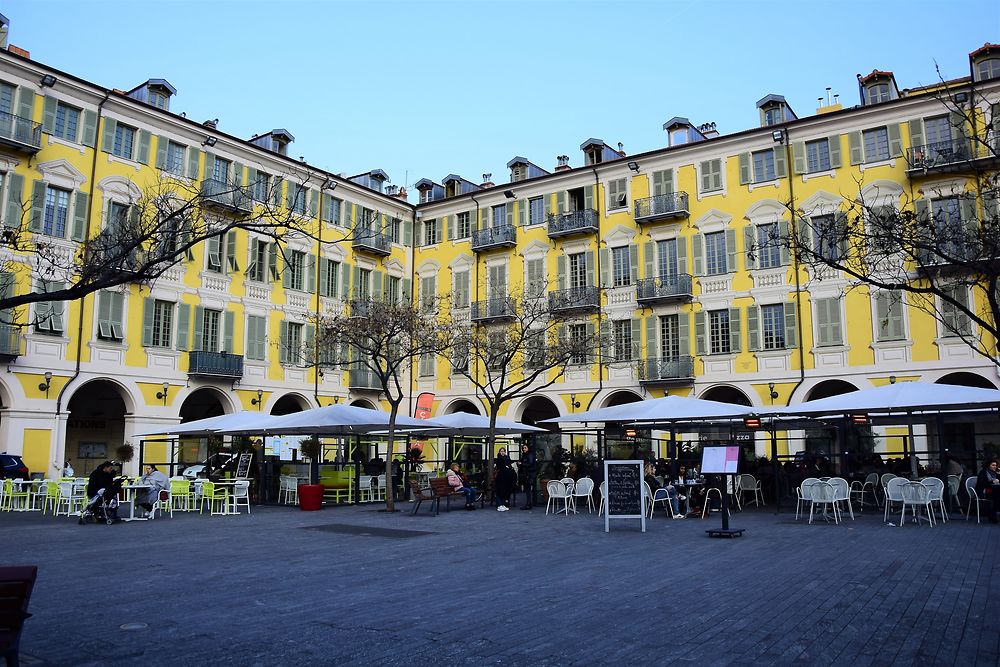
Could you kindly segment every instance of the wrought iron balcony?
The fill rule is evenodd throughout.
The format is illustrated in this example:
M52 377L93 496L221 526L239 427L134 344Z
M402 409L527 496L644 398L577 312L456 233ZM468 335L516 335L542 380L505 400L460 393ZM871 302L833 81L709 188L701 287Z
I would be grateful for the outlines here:
M472 235L472 247L473 251L483 251L501 247L510 247L516 245L516 229L512 226L504 224L488 228L474 231Z
M9 362L20 356L22 336L21 328L13 325L0 325L0 360Z
M382 256L390 256L392 241L386 234L371 229L355 228L352 245L355 250L363 251Z
M553 291L549 293L549 308L552 313L563 313L573 311L591 311L600 308L600 293L597 287L591 286L585 286Z
M227 212L248 215L253 211L253 204L251 198L243 187L222 180L212 179L205 179L202 183L201 193L205 204Z
M189 355L189 363L188 374L195 376L219 377L228 378L243 378L243 356L222 352L191 351Z
M371 316L372 305L371 299L354 299L349 301L349 317L354 318L367 318Z
M680 356L666 358L659 357L653 358L647 358L641 361L640 366L639 380L641 384L668 384L675 383L680 384L694 382L693 356Z
M689 216L688 201L688 193L681 191L639 199L634 202L634 218L636 222L652 222L676 218L681 218Z
M906 157L909 171L917 171L927 173L937 173L957 170L967 166L973 157L972 145L969 139L963 137L946 141L911 147L907 151Z
M638 303L654 303L690 299L692 295L692 277L688 274L678 274L671 276L641 279L637 282L636 291L636 299Z
M549 238L554 238L576 234L593 233L598 232L599 218L597 211L593 209L584 209L577 211L559 214L549 214L547 222L547 230Z
M349 378L348 385L349 389L382 391L383 386L377 375L367 368L355 368L349 370Z
M480 321L510 319L514 318L516 314L516 300L510 297L499 297L487 300L472 302L470 310L470 319L473 321Z
M41 150L41 143L42 125L28 119L4 112L0 112L0 144L16 151L28 154L34 154Z

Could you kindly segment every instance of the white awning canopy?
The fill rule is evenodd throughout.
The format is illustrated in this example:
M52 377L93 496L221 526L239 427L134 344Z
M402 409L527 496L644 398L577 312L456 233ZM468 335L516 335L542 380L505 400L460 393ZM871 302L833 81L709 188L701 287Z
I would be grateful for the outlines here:
M858 414L873 416L893 414L912 414L926 412L941 412L972 411L1000 408L1000 390L921 382L900 382L887 385L804 402L800 404L777 408L760 409L756 413L763 415L813 417Z
M434 429L426 431L425 435L432 437L449 436L487 436L489 432L489 426L490 418L487 416L458 412L451 414L435 417L433 421L445 427L441 429ZM498 435L509 435L530 433L547 432L546 429L524 424L497 416L494 433Z
M723 420L737 418L756 411L752 407L714 401L669 395L665 397L603 408L546 420L541 423L564 423L569 422L592 423L659 423L684 422L717 419Z

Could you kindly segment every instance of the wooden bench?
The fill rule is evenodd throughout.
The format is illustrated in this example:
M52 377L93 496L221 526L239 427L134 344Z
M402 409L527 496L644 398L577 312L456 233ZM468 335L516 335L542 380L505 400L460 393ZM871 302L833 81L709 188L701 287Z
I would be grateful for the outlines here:
M19 662L19 643L24 621L32 615L27 611L29 601L37 575L37 566L18 566L14 567L0 567L0 653L5 659L8 666L18 667Z
M460 496L464 497L464 493L455 490L448 482L447 477L438 477L429 479L430 487L420 487L417 481L413 480L409 482L414 495L413 499L416 504L410 515L415 515L420 505L424 501L431 501L431 505L435 516L439 513L440 502L443 497L446 501L446 509L450 511L450 501L451 497Z

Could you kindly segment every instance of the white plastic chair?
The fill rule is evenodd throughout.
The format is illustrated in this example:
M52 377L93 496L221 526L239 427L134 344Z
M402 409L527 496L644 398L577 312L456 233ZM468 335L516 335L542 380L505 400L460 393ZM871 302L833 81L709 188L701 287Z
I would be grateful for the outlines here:
M802 510L806 504L812 505L810 489L813 484L819 481L818 478L807 478L802 481L800 487L796 488L797 497L796 510L796 521L800 518Z
M239 514L239 507L244 506L250 515L251 509L249 501L249 492L250 480L241 480L235 482L233 485L232 493L229 497L231 505L231 509L232 513Z
M567 516L571 510L572 498L565 484L560 481L554 480L549 480L546 487L548 498L545 515L549 514L550 507L554 510L552 514L557 514L561 511L565 512ZM563 500L563 509L558 511L558 504L559 500Z
M738 476L738 489L741 496L748 493L753 494L753 504L759 507L765 504L763 498L760 482L751 474L742 474ZM742 505L748 505L748 502L744 497Z
M702 510L702 518L704 518L708 512L710 507L713 494L718 498L721 506L722 500L722 492L717 487L711 486L706 488L706 491L704 499L704 504ZM728 490L731 491L731 485L727 483ZM731 510L727 511L730 516L732 515Z
M885 473L880 476L879 480L879 484L883 494L883 499L885 502L886 494L886 489L889 481L897 476L891 473Z
M838 477L829 479L829 483L834 486L835 494L835 501L838 503L846 503L847 508L851 518L855 519L852 502L850 496L850 486L846 479Z
M599 508L599 516L603 515L607 504L606 499L606 482L602 481L599 486L600 496L601 496Z
M900 490L902 498L902 509L900 522L900 526L904 525L907 507L910 507L913 514L914 520L919 522L918 508L922 508L927 515L928 521L932 527L935 523L933 513L932 503L928 487L920 482L914 482L908 481L901 485Z
M659 488L653 491L649 499L648 516L652 518L657 502L665 505L665 511L666 511L673 515L668 491L664 488Z
M865 503L865 493L870 492L874 498L876 508L880 505L877 489L879 482L879 476L875 473L869 473L866 477L863 483L858 481L852 481L850 484L850 493L852 500L856 497L859 504L859 511L863 511Z
M976 487L977 477L968 477L965 483L967 493L969 497L969 502L966 514L966 520L968 520L971 515L972 506L975 504L977 519L977 524L980 523L980 504L982 501L978 496L975 487Z
M910 482L907 479L893 476L886 484L885 491L884 521L887 522L892 503L903 503L903 499L901 487Z
M374 491L372 487L373 480L373 476L367 475L361 475L359 478L359 502L374 501Z
M583 477L577 481L573 489L572 493L574 508L576 507L576 498L586 498L588 513L592 513L594 509L593 496L594 480L588 477Z
M386 486L386 474L381 474L377 476L377 482L375 486L373 491L375 500L384 500L385 496Z
M819 506L823 507L825 517L827 507L831 507L835 524L840 524L840 517L837 502L837 497L836 486L828 482L818 480L809 487L810 500L811 498L810 508L809 525L813 521L815 509Z
M161 514L169 514L173 519L173 505L172 496L169 487L166 489L160 489L157 494L157 499L152 505L152 509L149 514L150 520L154 519L158 510Z
M952 507L958 507L960 513L965 514L965 510L963 509L958 495L961 487L961 477L957 475L949 475L947 476L950 500Z
M68 481L64 482L59 482L59 495L54 512L54 516L59 516L61 512L61 508L65 507L65 514L68 516L73 511L74 501L74 483Z
M929 477L920 481L928 489L929 499L933 510L933 503L937 503L941 515L942 523L947 523L948 519L943 500L944 490L944 483L941 479L934 477Z

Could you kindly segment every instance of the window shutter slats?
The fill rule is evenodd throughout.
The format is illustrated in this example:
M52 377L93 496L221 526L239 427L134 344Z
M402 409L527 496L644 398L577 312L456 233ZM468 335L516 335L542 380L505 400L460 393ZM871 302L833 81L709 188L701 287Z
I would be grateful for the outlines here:
M807 172L806 151L804 142L796 142L792 144L793 164L793 174L803 174Z
M862 137L861 131L849 132L848 134L850 165L856 165L862 163L864 160Z
M178 304L176 331L176 345L178 350L185 351L189 349L189 344L190 304Z
M747 308L747 325L748 347L748 351L756 351L760 349L759 340L759 306L750 304Z
M783 304L785 347L790 348L797 346L797 313L796 304L793 300Z
M729 308L729 315L730 341L730 352L736 353L741 351L741 333L740 308Z
M901 134L899 123L891 123L887 125L888 144L890 156L894 158L899 157L903 154Z
M828 146L830 165L833 170L841 167L841 142L840 135L834 135L828 138Z
M738 158L739 162L740 185L745 185L751 182L752 179L751 174L751 170L750 153L743 152L739 154Z

